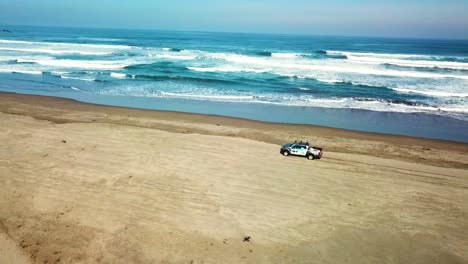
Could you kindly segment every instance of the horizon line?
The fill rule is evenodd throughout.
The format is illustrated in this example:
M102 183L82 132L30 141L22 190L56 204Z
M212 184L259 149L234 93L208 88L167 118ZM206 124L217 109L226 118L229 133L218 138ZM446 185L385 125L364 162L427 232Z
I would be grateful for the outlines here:
M464 41L468 41L468 37L453 38L439 37L441 38L436 37L408 36L401 36L379 35L365 35L351 34L347 35L325 34L303 33L272 32L268 32L228 31L206 30L192 30L170 29L141 28L125 27L106 27L108 26L100 27L81 26L73 25L62 26L52 25L36 25L18 24L0 23L3 26L34 27L41 28L39 27L48 28L68 28L79 29L116 30L130 30L153 31L180 32L206 33L245 34L272 35L278 35L312 37L341 37L345 38L349 37L362 38L370 38L393 39L433 40L441 40Z

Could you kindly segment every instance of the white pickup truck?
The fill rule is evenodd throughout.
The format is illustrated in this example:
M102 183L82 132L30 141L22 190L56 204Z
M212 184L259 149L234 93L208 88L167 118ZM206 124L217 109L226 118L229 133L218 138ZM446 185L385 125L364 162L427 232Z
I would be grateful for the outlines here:
M301 141L302 142L297 142L293 143L285 144L281 147L280 152L282 155L287 156L291 155L307 157L310 160L316 159L320 159L321 158L323 153L323 149L322 148L310 146L309 142L305 142L305 143Z

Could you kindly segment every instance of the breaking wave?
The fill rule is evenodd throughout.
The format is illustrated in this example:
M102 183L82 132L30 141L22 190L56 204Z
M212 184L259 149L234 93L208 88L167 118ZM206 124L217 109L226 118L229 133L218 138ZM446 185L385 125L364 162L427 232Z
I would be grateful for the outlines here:
M448 59L443 57L444 61L440 60L441 58L435 56L421 55L397 54L390 54L368 53L351 52L339 51L326 51L326 54L331 55L339 55L346 56L347 59L351 61L360 63L377 64L390 64L399 66L410 67L419 67L423 68L425 67L436 68L440 68L462 70L468 70L468 63L461 62L455 61L461 58L452 58L451 61L445 61Z
M120 39L80 39L99 42L95 44L9 40L0 40L0 74L11 74L44 75L59 76L66 85L79 89L80 81L86 81L87 86L104 89L107 94L118 93L134 96L155 96L202 100L342 108L356 108L380 111L425 111L441 113L449 112L466 113L468 108L468 95L465 90L468 85L468 58L461 56L441 56L418 54L398 54L312 49L296 50L254 47L248 49L216 48L203 50L177 43L177 48L171 47L175 42L165 43L160 46L134 46L110 43ZM120 88L124 85L133 86L140 83L163 86L168 85L171 89L160 87L151 91ZM187 92L186 87L194 88Z
M406 93L421 94L430 96L435 97L468 97L468 93L451 92L437 91L431 91L419 90L400 88L394 88L392 89L399 92Z
M152 91L138 88L126 87L127 88L105 91L101 92L108 95L120 95L146 97L159 97L174 98L196 100L203 100L224 102L247 103L253 103L270 104L290 106L332 108L359 109L384 112L407 112L411 113L418 112L425 112L442 114L449 112L454 112L464 114L468 114L468 109L461 107L441 107L429 105L411 101L401 100L389 100L363 97L343 98L319 98L311 96L287 96L279 94L271 94L255 95L242 93L232 94L221 93L216 91L206 91L202 93L188 92L178 92Z

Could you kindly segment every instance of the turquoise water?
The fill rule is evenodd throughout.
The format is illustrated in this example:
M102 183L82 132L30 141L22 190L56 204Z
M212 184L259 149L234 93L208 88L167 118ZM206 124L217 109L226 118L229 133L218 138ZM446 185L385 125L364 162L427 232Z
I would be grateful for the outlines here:
M6 26L11 32L0 32L0 90L5 91L67 97L89 102L145 108L216 114L279 122L317 124L359 130L468 141L468 40L422 40L251 34L125 30L47 28Z

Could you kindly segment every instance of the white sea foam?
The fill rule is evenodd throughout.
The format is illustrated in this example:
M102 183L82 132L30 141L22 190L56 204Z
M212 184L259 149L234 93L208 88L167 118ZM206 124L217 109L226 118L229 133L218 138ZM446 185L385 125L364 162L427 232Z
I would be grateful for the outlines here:
M347 51L343 51L327 50L326 53L330 55L346 55L344 56L352 55L357 56L376 57L397 58L401 58L414 59L414 58L429 59L433 57L428 55L408 54L393 54L377 53L351 52Z
M188 67L186 68L193 71L202 72L248 72L261 73L266 72L266 70L247 68L239 68L227 66L221 66L219 67L205 67L207 68L199 67Z
M412 67L419 67L440 68L460 70L468 70L468 63L434 60L435 56L421 55L395 54L364 53L357 52L335 51L327 51L327 54L334 55L341 55L346 56L348 60L355 62L361 63L376 64L390 64L399 66Z
M60 77L63 79L69 79L76 80L87 81L92 82L90 81L95 81L95 79L93 78L91 78L77 77L65 76L61 75Z
M120 79L124 79L126 78L126 74L122 73L117 73L113 72L109 75L112 77Z
M31 61L44 66L48 66L64 68L90 69L110 70L123 68L129 65L124 63L121 61L109 61L87 60L81 60L59 59L50 59L46 60L32 60Z
M21 63L35 63L35 61L31 59L25 59L20 58L16 59L16 62ZM45 57L47 58L42 57L44 58L35 58L38 59L51 59L53 58Z
M129 50L133 48L129 46L117 45L80 44L72 43L37 42L7 40L0 40L0 52L9 56L14 56L28 60L32 57L38 57L34 54L47 54L52 56L65 55L101 56L109 56L117 52L121 52L124 50Z
M443 106L447 100L446 107L440 107L441 111L463 112L460 101L468 96L464 90L467 84L468 76L465 72L441 70L422 71L417 67L433 67L468 70L468 63L444 61L440 57L421 55L364 53L337 51L328 51L328 54L347 56L348 59L331 59L303 56L298 53L273 53L269 56L256 56L225 52L212 52L197 50L183 50L174 53L171 49L151 47L147 48L118 45L80 44L0 40L1 67L0 72L19 72L29 74L42 74L42 72L64 72L60 78L95 81L86 77L102 74L116 78L135 78L135 69L120 70L127 66L141 64L152 64L162 61L172 61L192 71L208 73L250 73L255 74L268 73L285 77L314 79L320 82L335 84L343 82L373 86L394 88L396 92L422 94L438 98L437 104ZM410 111L435 111L440 109L430 107L425 110L418 106L395 105L386 102L337 99L299 98L294 97L288 98L277 95L255 96L248 94L235 94L199 93L195 90L181 92L178 86L175 90L167 90L154 96L159 96L208 100L220 100L307 106L349 108L362 108L372 110L379 108L386 109L414 109ZM54 55L75 54L78 59L57 59ZM380 64L389 64L412 67L412 69L397 67L384 67ZM78 55L95 55L97 60L92 60L87 57L80 58ZM84 77L69 72L84 72L90 72ZM124 56L108 57L113 53L128 55ZM14 61L25 64L16 65ZM307 91L302 86L300 90ZM287 80L294 82L301 80Z
M341 83L344 81L332 79L321 79L319 78L315 80L318 80L316 81L327 83Z
M273 62L274 61L278 62L278 60L274 60L274 58L272 57L256 57L244 55L229 53L205 53L204 55L207 57L212 58L216 58L224 60L228 62L235 63L243 64L247 64L261 66L267 66L268 68L269 63Z
M302 76L317 79L318 72L328 73L332 72L337 73L347 73L365 75L373 75L395 77L428 78L451 78L468 80L468 75L461 75L437 73L413 71L404 71L394 70L363 67L357 67L352 65L340 64L314 64L284 63L273 61L265 61L260 58L249 58L249 62L245 64L246 60L240 59L243 57L239 57L235 60L241 61L244 67L225 66L213 67L187 67L188 69L203 72L253 72L262 73L267 72L284 76Z
M302 76L316 79L323 73L373 75L393 77L426 78L451 78L468 80L468 75L458 74L451 74L432 72L424 72L413 70L404 70L384 69L357 63L350 63L345 60L340 61L320 60L314 60L306 58L294 58L256 57L230 53L210 53L206 52L199 55L209 58L223 60L230 64L225 63L215 67L187 67L192 70L207 72L243 72L247 71L260 73L267 72L284 76Z
M133 89L110 93L116 95L162 97L197 100L202 100L228 102L249 103L269 104L289 106L298 106L330 108L360 109L385 112L427 112L439 114L456 113L463 114L457 118L467 119L464 115L468 113L468 107L459 107L443 106L439 107L423 106L416 106L390 102L379 100L360 100L352 98L317 98L310 96L287 96L275 94L250 95L248 94L223 94L212 91L172 92L154 92L148 93L140 89L135 90ZM110 94L108 90L106 94Z
M264 92L260 94L251 92L243 92L232 90L225 90L221 91L213 89L198 87L192 85L186 86L181 86L176 83L166 83L161 86L155 84L148 86L126 87L118 87L98 92L102 94L117 96L156 97L180 99L222 102L268 104L286 106L311 107L330 108L359 109L386 112L405 112L412 113L421 112L452 116L464 120L468 120L468 107L462 104L456 105L442 104L436 107L419 105L409 105L401 103L395 103L379 99L339 98L334 97L330 98L318 98L312 95L300 94L295 94L273 93Z
M202 67L188 67L186 68L193 71L202 72L216 72L221 71L223 70L219 68L209 67L204 68Z
M58 71L51 71L50 74L51 74L58 77L62 77L62 75L68 74L68 72Z
M15 73L20 73L27 74L40 75L44 73L41 71L36 71L20 70L16 70L12 72Z
M414 70L385 69L372 64L390 63L401 65L419 67L450 67L458 69L468 69L468 63L421 60L405 60L407 59L424 58L428 60L429 56L421 55L389 54L363 53L338 51L329 51L327 53L347 55L352 59L340 60L312 59L299 56L295 53L272 53L272 57L261 57L244 55L232 53L208 52L196 50L183 50L177 53L172 52L168 49L160 48L140 48L136 56L124 60L113 61L53 60L42 59L37 62L44 66L61 67L69 67L89 69L113 70L136 64L152 63L162 59L173 60L196 61L195 65L188 65L188 69L201 72L244 72L263 73L267 72L283 76L291 76L304 77L325 80L324 75L329 75L331 80L344 74L371 75L407 78L451 78L468 80L468 75L464 74L433 72L425 72ZM4 49L16 49L30 52L41 51L51 54L77 53L84 55L103 55L113 51L104 49L130 49L130 46L112 45L82 44L38 42L0 40L0 43L21 43L24 47L0 47ZM61 49L56 47L66 47L66 49ZM52 49L50 45L57 45ZM352 78L346 78L352 82ZM44 47L40 46L36 45L47 45ZM212 61L217 63L213 65ZM334 74L339 76L330 76Z
M440 68L460 70L468 70L468 63L455 62L441 61L415 60L390 59L384 58L368 57L364 57L354 56L348 55L348 60L361 63L378 64L390 64L400 66L410 67L431 68Z
M73 90L78 91L83 93L87 93L85 91L79 88L75 87L71 86L73 87L69 87Z
M194 55L190 55L176 54L177 55L171 54L149 54L150 57L158 58L163 59L183 60L192 60L196 58L198 56Z
M273 57L280 58L286 58L288 59L295 58L300 54L292 53L271 53L272 58Z
M449 112L447 113L453 113L468 114L468 106L464 106L466 107L441 107L440 106L439 111Z
M452 92L436 91L416 90L412 89L398 88L393 88L393 90L404 93L413 93L427 95L435 97L468 97L468 93L458 92Z
M221 95L201 94L180 93L162 92L161 93L162 95L172 97L190 98L195 99L205 99L220 100L224 101L225 100L243 101L247 100L251 100L255 97L254 96L250 96L230 95Z
M4 47L0 47L0 50L9 51L25 52L38 53L42 53L59 55L64 54L71 54L92 55L110 55L113 53L109 52L90 51L76 50L71 50L73 49L67 50L50 49L38 48L22 48Z
M72 43L50 42L40 42L28 41L6 40L1 40L0 38L0 44L20 44L32 46L32 45L53 46L57 46L81 48L86 48L107 49L114 49L122 50L129 49L133 48L131 46L123 45L117 45L95 44L84 44Z
M367 68L347 66L342 67L324 66L319 67L315 66L310 66L309 69L322 70L339 73L352 73L364 75L374 75L394 77L400 77L423 78L451 78L468 80L468 75L462 75L448 74L436 73L413 71L408 71L388 70L373 68Z
M40 75L44 73L42 71L28 70L11 69L1 69L0 67L0 72L7 73L20 73L25 74Z

